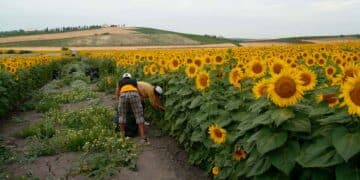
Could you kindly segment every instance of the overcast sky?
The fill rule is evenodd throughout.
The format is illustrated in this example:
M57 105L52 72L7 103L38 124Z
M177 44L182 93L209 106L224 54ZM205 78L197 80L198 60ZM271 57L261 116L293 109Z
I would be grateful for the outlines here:
M180 0L57 0L0 0L0 31L19 29L42 29L48 27L54 27L99 24L125 24L129 26L144 26L189 33L220 35L227 37L252 38L270 38L309 35L322 35L355 34L360 33L360 0Z

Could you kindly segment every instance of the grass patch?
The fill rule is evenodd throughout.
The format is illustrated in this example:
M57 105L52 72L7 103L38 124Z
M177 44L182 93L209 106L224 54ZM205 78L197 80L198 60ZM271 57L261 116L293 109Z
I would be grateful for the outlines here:
M175 34L191 39L199 42L202 44L209 44L228 43L232 43L238 46L239 45L239 41L236 40L219 37L207 35L201 35L182 33L176 32L163 30L151 28L141 27L137 27L137 28L133 30L144 34Z

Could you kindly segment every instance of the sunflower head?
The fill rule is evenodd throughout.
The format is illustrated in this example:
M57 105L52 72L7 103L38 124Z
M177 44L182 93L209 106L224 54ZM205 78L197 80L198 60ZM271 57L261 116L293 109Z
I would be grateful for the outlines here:
M210 136L211 139L217 144L221 144L225 142L227 134L226 130L220 127L218 126L220 125L214 124L209 127L208 132Z
M198 58L196 59L195 59L193 63L199 68L201 68L204 64L205 63L201 60L203 59Z
M357 64L351 63L348 64L344 66L342 66L342 78L344 82L345 80L346 82L347 78L355 77L355 76L360 74L360 68Z
M239 148L236 148L236 149L233 154L233 158L238 161L243 160L241 159L246 159L247 155L247 153L243 150Z
M311 66L313 66L315 64L315 60L312 58L307 58L305 61L306 65Z
M186 64L189 65L193 63L193 59L192 58L188 58L187 60L186 58Z
M260 61L256 60L254 60L250 62L246 70L246 72L248 72L250 77L257 78L261 77L265 74L266 68L265 64Z
M344 104L348 106L348 110L349 114L355 114L359 116L360 116L360 76L356 76L354 77L349 77L343 85L341 89L341 93L340 97L344 98Z
M205 56L203 61L204 61L205 64L212 64L212 57L208 56Z
M150 74L150 66L149 65L145 65L143 69L144 74L146 75Z
M333 107L337 105L339 102L338 98L337 98L336 94L319 94L317 95L316 96L316 101L319 103L323 101L327 102L329 107Z
M188 77L190 78L194 78L196 76L198 69L198 67L193 64L187 66L186 67L185 71Z
M230 73L229 76L229 82L233 85L238 88L241 88L241 84L240 82L244 76L241 69L236 67L237 68L233 68Z
M179 69L180 65L181 67L181 62L177 59L173 59L169 62L170 64L169 65L169 69L173 71Z
M153 63L153 64L150 65L150 74L153 75L157 73L158 69L157 65Z
M323 58L321 58L317 60L318 65L323 66L327 65L326 64L326 60Z
M215 57L214 62L216 65L220 65L224 63L224 58L222 56L218 55L216 56Z
M280 74L283 70L284 69L288 68L288 65L284 62L281 60L275 60L272 64L271 62L270 69L271 74Z
M315 88L317 81L316 74L310 70L304 70L300 72L300 77L302 82L301 86L302 85L304 90L311 90Z
M332 66L329 66L325 68L325 72L326 76L331 77L336 73L336 68Z
M303 92L303 88L301 78L299 74L293 71L287 70L283 70L280 74L276 75L273 75L273 76L270 81L268 89L268 93L270 98L274 103L275 104L281 107L286 107L292 105L296 103L301 99L302 99Z
M203 71L199 72L196 76L196 87L200 90L202 91L203 90L207 88L210 84L210 77L208 72Z
M267 96L268 94L268 85L270 81L268 80L270 79L262 79L261 81L257 82L254 86L252 90L254 95L256 99L258 99L263 96Z
M220 170L221 169L217 166L216 166L212 168L212 174L215 176L219 174Z

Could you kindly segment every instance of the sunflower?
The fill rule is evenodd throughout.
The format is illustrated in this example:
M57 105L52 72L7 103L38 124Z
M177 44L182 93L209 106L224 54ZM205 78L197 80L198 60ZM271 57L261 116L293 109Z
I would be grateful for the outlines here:
M316 99L317 103L319 103L323 101L326 101L327 102L329 107L333 107L337 105L339 102L338 98L337 98L336 94L318 94L317 96L316 94Z
M256 99L258 99L262 96L267 96L268 92L267 92L269 81L269 79L262 79L262 80L257 82L252 89L254 95Z
M173 71L177 70L178 68L179 70L180 65L181 65L179 60L177 59L172 59L169 64L169 69Z
M317 60L317 64L323 67L324 66L326 65L326 60L323 58L321 58Z
M272 77L269 84L268 91L267 91L271 100L277 105L281 107L286 107L292 105L296 103L301 99L302 99L303 92L303 88L301 78L299 74L293 71L283 70L280 74L276 75L276 74Z
M201 59L197 58L198 59L195 59L193 63L199 68L201 68L204 64L204 63Z
M212 64L212 57L208 56L205 56L203 60L205 64Z
M281 73L283 69L288 67L288 65L284 62L281 60L275 60L272 64L271 62L270 69L271 74L277 74Z
M217 166L216 166L212 168L212 172L214 176L215 174L215 176L219 174L220 170L221 169Z
M151 64L149 68L150 68L150 74L153 75L157 73L158 69L158 68L156 64Z
M144 65L143 71L145 75L151 74L150 73L150 66L146 65L145 67Z
M305 60L306 65L309 66L313 66L315 64L315 60L311 58L309 58Z
M238 161L243 160L241 159L246 159L247 155L247 153L243 150L239 149L241 148L236 148L236 149L233 154L233 158Z
M193 60L190 58L189 57L186 61L186 64L189 65L193 63Z
M209 73L204 71L202 71L198 73L196 77L196 87L200 90L202 91L203 90L209 86L210 84L210 80Z
M345 82L349 77L353 77L360 74L360 67L357 65L353 63L350 63L346 65L341 67L342 71L342 80Z
M315 88L317 82L317 78L315 73L310 70L308 70L304 69L304 71L303 69L301 73L300 71L300 75L302 83L301 85L302 85L304 90L311 90Z
M223 57L218 55L217 57L216 55L214 62L216 65L220 65L224 63L224 58Z
M265 64L260 61L256 60L254 60L249 63L251 64L249 64L247 69L246 69L249 74L250 77L257 78L262 77L265 73L266 68Z
M336 72L336 68L332 66L329 66L325 68L325 73L327 77L332 77Z
M225 142L227 134L226 130L220 127L216 124L214 124L209 127L208 132L210 134L210 138L217 144L221 144Z
M358 114L356 115L360 116L360 76L357 76L353 77L349 77L346 82L345 82L341 88L341 93L340 97L345 99L343 104L348 106L348 110L349 114Z
M166 72L166 71L164 67L160 67L159 72L160 75L164 75Z
M189 78L193 78L195 77L198 70L198 67L196 65L192 64L187 66L186 67L185 71L187 75Z
M238 88L241 88L241 86L240 82L243 77L243 74L241 69L239 68L233 68L230 73L229 76L229 82L233 85Z

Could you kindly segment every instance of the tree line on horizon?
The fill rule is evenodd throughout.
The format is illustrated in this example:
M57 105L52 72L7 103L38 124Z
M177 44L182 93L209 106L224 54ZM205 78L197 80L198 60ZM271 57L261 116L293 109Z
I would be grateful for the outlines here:
M67 26L63 27L51 28L46 27L45 29L37 30L23 30L23 29L8 31L0 31L0 37L18 36L21 35L33 35L40 34L55 33L68 32L86 30L98 29L104 26L98 25L91 25L89 26L85 25L83 26ZM112 26L113 28L113 25Z

